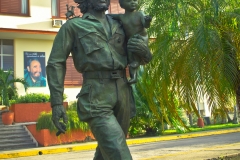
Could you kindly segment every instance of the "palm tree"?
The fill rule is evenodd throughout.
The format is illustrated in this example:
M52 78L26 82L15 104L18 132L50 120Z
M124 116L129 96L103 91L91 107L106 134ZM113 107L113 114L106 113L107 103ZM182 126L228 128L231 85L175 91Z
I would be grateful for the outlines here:
M0 87L2 102L2 104L6 106L8 111L10 106L9 101L9 99L13 96L17 94L17 90L15 86L13 85L17 82L23 84L25 86L25 90L27 89L28 85L26 81L22 78L14 78L13 71L11 70L4 71L3 69L0 69Z
M144 7L146 8L145 12L153 16L153 21L148 34L156 39L150 44L154 57L150 64L146 66L143 79L145 80L144 85L149 86L146 88L142 88L142 94L145 94L153 112L156 114L160 108L161 113L170 114L165 116L168 122L168 116L172 116L178 119L180 119L177 113L179 106L191 113L193 110L200 118L196 105L196 101L199 96L207 95L209 107L220 108L224 111L226 106L233 105L236 100L239 107L240 85L239 63L240 53L240 0L171 0L167 1L159 0L148 0ZM174 103L174 99L179 99L179 104ZM161 105L154 105L156 100Z
M129 132L131 136L143 134L144 132L144 135L158 135L161 133L163 133L167 126L166 120L165 120L164 116L168 115L167 119L168 119L171 125L170 127L174 127L177 131L178 133L182 133L186 131L186 125L188 125L186 121L186 114L181 111L183 110L179 107L177 111L177 113L181 119L184 121L180 121L171 115L171 113L165 114L162 113L162 110L160 110L160 107L156 99L153 104L159 107L156 109L159 109L159 110L152 111L156 108L151 108L153 105L150 104L149 105L145 95L146 94L143 95L140 91L139 89L147 90L148 86L143 84L144 80L141 75L144 73L144 68L145 67L141 66L138 71L138 82L137 84L132 86L133 91L135 100L136 108L136 116L133 118L131 120ZM178 102L177 98L174 103L178 104ZM167 113L170 110L166 110ZM180 126L185 126L185 128L184 128ZM157 113L159 114L154 114Z
M133 90L136 107L136 116L131 119L130 128L129 130L130 136L138 135L144 133L145 131L145 135L155 135L159 134L163 125L163 123L164 122L157 120L161 118L156 118L156 116L151 110L146 100L146 97L142 95L138 88L141 86L142 80L141 76L143 72L143 67L140 67L138 73L138 81L137 85L133 85L132 88ZM161 113L160 112L157 116L161 117ZM144 88L147 88L149 86L144 86Z

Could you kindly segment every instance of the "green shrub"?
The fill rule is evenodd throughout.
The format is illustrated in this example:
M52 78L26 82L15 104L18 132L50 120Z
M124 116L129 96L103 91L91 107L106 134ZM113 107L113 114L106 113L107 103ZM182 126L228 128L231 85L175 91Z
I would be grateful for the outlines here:
M162 122L160 122L154 114L149 107L149 105L144 96L140 93L138 87L136 86L132 86L136 105L136 116L132 118L130 122L129 135L131 137L144 136L142 135L148 136L152 136L159 135L161 131Z
M10 104L23 103L35 103L50 102L50 96L49 94L37 93L30 93L25 95L17 97L16 97L12 100L10 100ZM64 101L65 100L67 99L67 95L65 93L63 96Z
M75 111L77 111L77 101L72 101L74 102L70 102L68 106L68 110Z
M89 127L87 123L85 122L80 121L79 119L76 111L68 110L66 111L68 118L68 123L66 127L67 127L67 132L69 132L73 130L80 130L80 129L84 131L89 131ZM39 117L37 121L36 129L38 130L45 129L49 129L50 131L50 132L54 131L58 131L57 130L53 123L51 119L52 117L52 112L47 112L49 113L43 112L42 112Z
M68 98L66 94L63 94L63 101L64 101Z
M50 100L50 95L41 93L29 93L31 94L27 94L23 96L21 96L16 98L15 101L10 102L13 104L14 103L34 103L49 102Z
M45 129L49 129L52 133L52 131L56 131L56 129L54 125L53 124L52 119L51 121L52 115L52 113L50 112L41 112L41 113L37 121L36 128L38 130Z
M164 132L164 130L168 128L168 123L170 127L174 127L179 133L183 133L187 131L188 122L188 118L186 117L186 113L179 107L172 111L167 106L166 104L166 107L161 106L156 94L156 97L152 97L153 101L149 103L149 102L146 97L149 95L143 94L146 90L147 84L145 80L142 79L145 77L141 77L142 73L145 71L141 67L138 71L138 83L132 87L135 100L136 108L136 116L131 119L130 124L129 133L130 137L143 136L150 136L159 135ZM178 99L174 98L173 101L174 104L179 105L179 103ZM178 119L175 119L176 115L178 115ZM169 96L171 96L171 93L169 93Z

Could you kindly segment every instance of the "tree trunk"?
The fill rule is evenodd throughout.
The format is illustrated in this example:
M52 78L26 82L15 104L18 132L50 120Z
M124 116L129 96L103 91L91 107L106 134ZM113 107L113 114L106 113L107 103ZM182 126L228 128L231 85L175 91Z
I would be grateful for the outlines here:
M188 115L190 126L193 126L193 122L192 113L189 113Z
M230 114L226 113L228 121L228 123L232 123L233 121L229 115Z
M238 112L240 104L240 100L239 87L238 90L236 92L236 105L234 107L234 116L232 122L234 124L238 124Z
M237 114L238 110L237 104L235 107L234 105L234 113L233 122L231 123L235 124L238 124L238 112Z
M232 120L230 116L229 117L229 112L227 108L224 107L225 114L227 118L227 123L232 123Z

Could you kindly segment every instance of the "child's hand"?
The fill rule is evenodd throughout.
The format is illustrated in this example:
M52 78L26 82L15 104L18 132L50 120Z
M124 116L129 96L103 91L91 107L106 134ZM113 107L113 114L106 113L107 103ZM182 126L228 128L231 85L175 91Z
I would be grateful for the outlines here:
M144 16L144 22L145 20L144 25L145 28L149 28L150 26L151 20L152 22L152 17L148 15Z
M147 15L145 16L144 17L145 21L149 23L152 21L152 17L148 15Z

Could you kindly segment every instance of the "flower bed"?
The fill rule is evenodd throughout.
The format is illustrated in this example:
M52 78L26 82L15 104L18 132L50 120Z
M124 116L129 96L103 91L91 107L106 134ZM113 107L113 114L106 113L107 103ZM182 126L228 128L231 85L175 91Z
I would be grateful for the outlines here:
M40 145L45 147L54 145L71 143L76 142L82 142L87 141L90 139L95 139L90 130L85 132L81 130L74 130L69 133L63 134L57 137L56 134L56 132L51 132L47 129L43 129L39 131L36 130L36 125L34 124L32 125L28 125L27 127L28 129L39 144Z
M14 121L15 123L32 122L37 122L38 116L39 118L40 113L44 111L47 112L51 111L51 103L49 102L45 103L22 103L12 104L10 110L14 112ZM64 102L63 104L66 109L68 105L68 102Z

